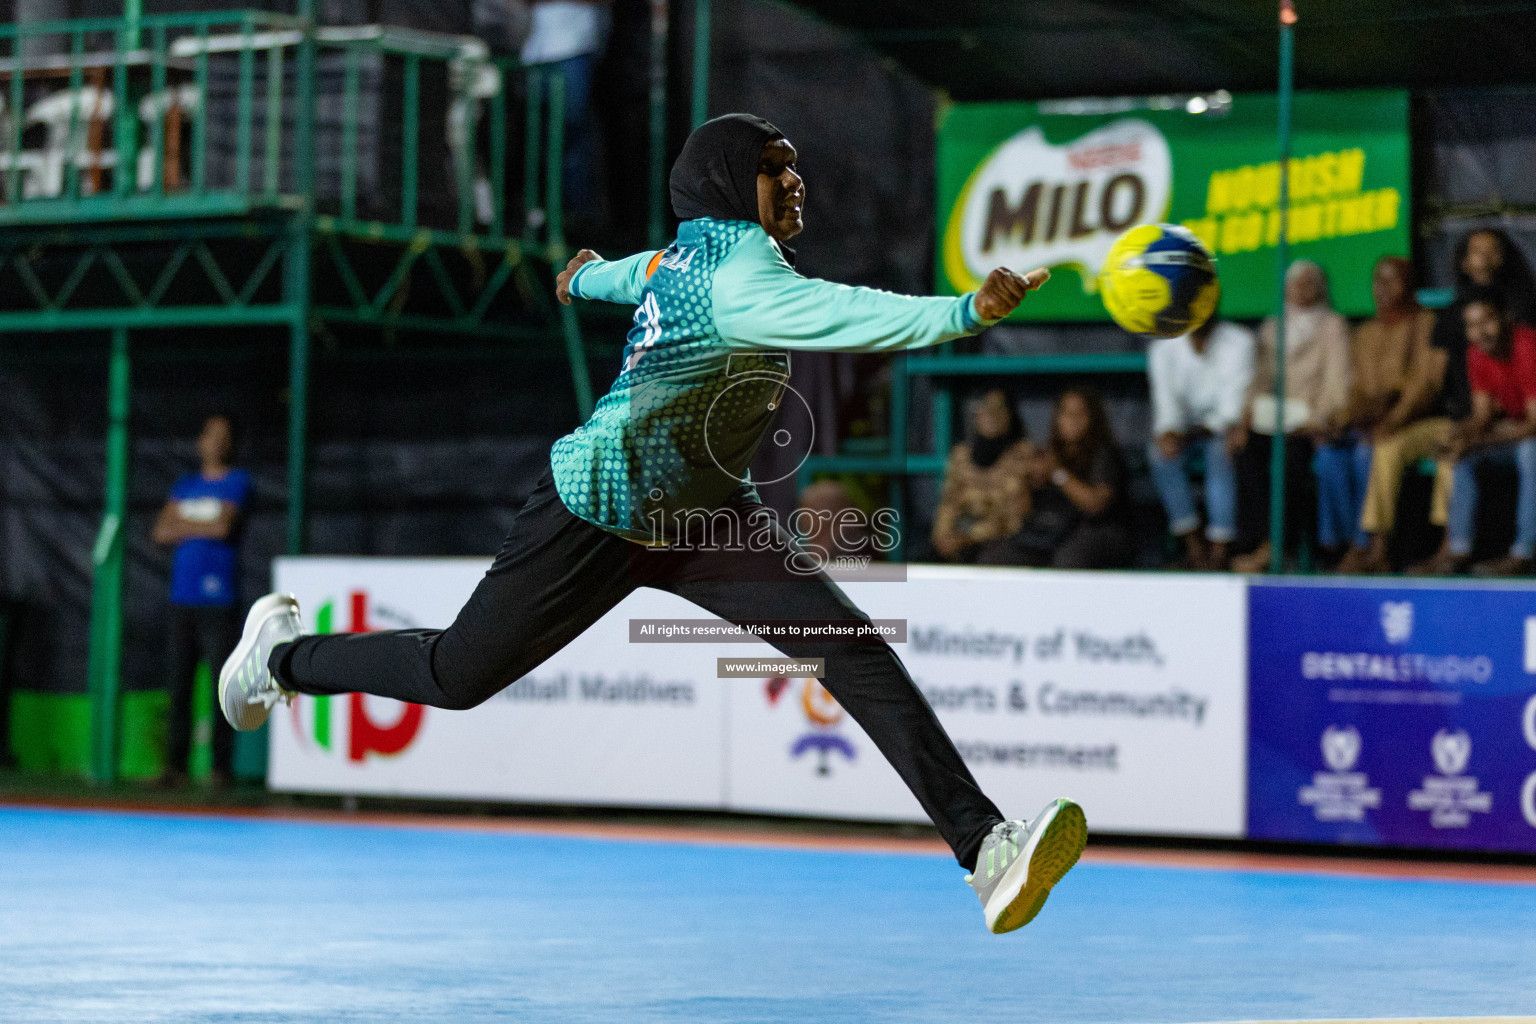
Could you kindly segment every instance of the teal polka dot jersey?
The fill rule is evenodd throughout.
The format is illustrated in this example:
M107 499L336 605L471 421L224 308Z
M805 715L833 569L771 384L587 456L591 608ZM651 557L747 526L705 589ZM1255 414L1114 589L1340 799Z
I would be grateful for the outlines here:
M550 454L555 484L563 503L576 516L626 538L646 543L665 543L689 512L708 512L727 503L757 499L748 468L775 417L789 379L790 351L898 351L941 343L988 326L975 316L974 297L917 298L807 278L793 271L772 239L755 223L704 218L682 222L675 242L662 252L643 252L623 260L589 262L572 278L572 297L636 305L618 378L585 424L556 442Z

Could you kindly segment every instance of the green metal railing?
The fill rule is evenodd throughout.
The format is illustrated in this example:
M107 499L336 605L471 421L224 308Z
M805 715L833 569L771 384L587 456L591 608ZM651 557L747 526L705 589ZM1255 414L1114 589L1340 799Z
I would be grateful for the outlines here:
M482 338L497 355L507 344L556 342L569 363L578 412L586 416L595 401L576 309L555 304L529 263L557 270L570 255L564 235L565 80L561 74L491 57L478 40L383 26L316 27L313 0L297 0L295 15L246 10L143 16L141 0L127 0L123 17L0 25L0 271L20 284L0 287L0 335L101 331L110 338L106 499L95 547L88 686L92 696L93 776L104 783L114 776L129 462L129 419L135 331L259 325L288 332L287 547L304 549L311 331L321 326L374 329L391 342L399 331ZM649 236L664 244L668 7L653 3ZM710 0L695 0L691 121L707 116ZM526 103L521 140L510 125L519 84ZM523 188L510 195L509 170L520 145ZM439 98L446 104L446 136L432 131ZM316 126L320 84L332 119ZM377 121L370 137L362 129L371 102ZM316 162L320 142L333 159Z
M110 338L105 508L93 555L93 594L88 686L92 699L93 776L104 783L114 776L122 628L133 330L251 325L285 328L289 339L288 549L304 549L308 387L313 322L484 336L502 341L562 339L583 413L594 400L575 311L544 298L543 326L491 321L493 307L514 281L519 295L544 295L528 276L528 258L563 263L562 178L563 79L527 72L530 117L523 141L527 181L521 217L507 212L508 87L526 72L514 62L492 60L476 40L375 26L314 29L312 0L300 0L298 17L238 11L0 25L0 267L22 283L0 298L0 333L106 331ZM316 170L316 92L322 59L341 77L337 157ZM424 268L448 312L413 315L403 303L413 272ZM316 254L323 254L342 282L341 299L316 293ZM368 165L360 158L360 119L370 101L379 115ZM448 137L425 135L426 102L445 102ZM174 285L198 274L208 298L190 305ZM146 282L135 245L165 253ZM440 165L446 145L452 170L446 182L426 179L422 169ZM367 269L395 261L382 286L364 287ZM224 263L229 245L248 245L245 262ZM381 179L399 188L381 204Z
M507 238L508 97L514 83L526 74L528 98L525 209L547 212L560 181L541 176L543 126L559 127L561 107L537 70L491 56L477 39L380 26L307 29L307 19L256 11L221 12L0 25L0 103L5 125L0 149L0 225L242 214L265 209L310 210L325 217L324 229L376 239L415 240L424 228L433 240L497 246ZM398 177L399 205L385 211L366 188L358 149L365 88L381 111L398 114L399 166L391 169ZM444 140L422 138L423 80L446 83L453 206L451 215L432 223L422 215L422 156L440 154ZM316 61L333 59L341 69L339 160L320 177L314 176ZM45 124L51 137L45 150L22 148L28 124ZM398 92L385 84L384 62L399 64ZM375 136L394 135L394 120L380 117ZM40 93L52 94L48 121L35 102ZM45 39L52 54L27 53L27 44ZM547 123L539 104L546 94L550 101ZM532 241L526 215L520 240ZM372 68L376 82L365 87L364 71ZM480 153L482 122L489 152Z
M252 11L218 12L0 25L0 78L5 80L4 196L0 206L0 225L132 218L229 215L279 201L278 175L284 151L284 69L289 49L302 48L310 37L302 18ZM233 54L236 64L235 166L227 181L210 176L210 105L211 57ZM29 120L28 93L46 92L50 82L64 84L66 116L46 122L51 141L46 151L25 151L21 142ZM258 54L265 69L262 167L254 167ZM296 131L288 141L290 154L306 133ZM26 52L40 39L51 53Z

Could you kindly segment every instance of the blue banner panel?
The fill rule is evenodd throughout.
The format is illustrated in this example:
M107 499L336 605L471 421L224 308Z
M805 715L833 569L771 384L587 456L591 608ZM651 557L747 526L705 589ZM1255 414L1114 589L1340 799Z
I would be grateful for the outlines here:
M1253 839L1536 852L1536 590L1528 586L1368 586L1255 581L1250 591L1250 725L1248 834Z

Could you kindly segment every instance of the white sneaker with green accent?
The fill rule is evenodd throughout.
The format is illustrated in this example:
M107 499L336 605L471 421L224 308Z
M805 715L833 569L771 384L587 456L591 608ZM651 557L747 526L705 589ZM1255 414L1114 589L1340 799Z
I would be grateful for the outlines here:
M1053 886L1076 864L1087 842L1086 818L1080 805L1063 797L1046 806L1036 818L1029 821L1010 820L999 823L982 842L975 871L966 878L982 902L987 928L998 935L1021 927L1032 921L1042 908Z
M292 693L281 688L268 669L268 660L274 647L302 636L302 624L297 600L290 594L273 593L258 600L248 614L240 641L222 667L219 679L219 703L224 716L236 730L249 731L260 727L268 717L271 707L280 701L291 700Z

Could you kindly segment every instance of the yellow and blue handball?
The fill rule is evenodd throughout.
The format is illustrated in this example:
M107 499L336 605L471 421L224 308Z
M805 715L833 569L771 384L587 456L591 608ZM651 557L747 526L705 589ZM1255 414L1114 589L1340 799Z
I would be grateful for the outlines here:
M1212 254L1192 232L1180 226L1168 224L1146 224L1129 229L1114 242L1098 276L1103 303L1114 320L1128 332L1154 338L1176 337L1198 328L1213 314L1221 291Z

